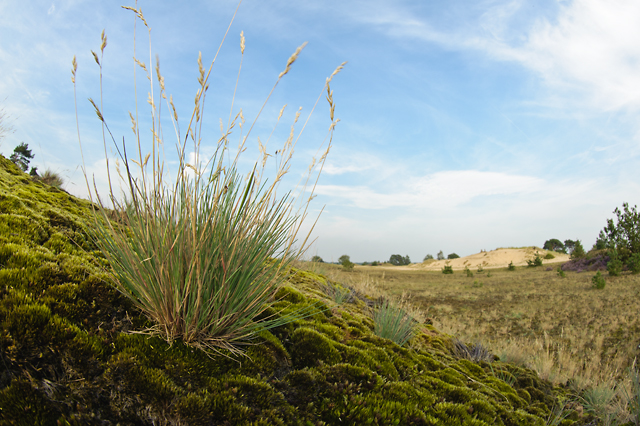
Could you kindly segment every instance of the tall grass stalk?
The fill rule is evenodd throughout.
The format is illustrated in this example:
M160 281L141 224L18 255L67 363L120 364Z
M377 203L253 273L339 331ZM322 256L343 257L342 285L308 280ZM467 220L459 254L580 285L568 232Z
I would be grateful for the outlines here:
M336 120L330 81L342 68L342 63L327 80L323 90L329 103L331 123L318 162L314 159L306 177L293 192L278 197L276 190L289 169L296 143L304 127L296 136L295 125L301 115L298 110L289 136L282 148L276 174L268 184L265 169L268 157L265 146L257 139L262 156L247 176L239 172L238 161L261 110L247 131L242 111L234 112L232 103L228 125L221 132L214 155L204 165L200 161L204 104L215 57L206 71L199 56L198 90L187 129L183 134L178 125L178 113L171 96L167 97L158 59L153 73L139 58L134 56L135 68L141 68L150 82L151 152L145 154L138 122L138 102L135 114L129 113L137 145L137 160L129 158L125 140L118 146L99 105L90 99L118 154L120 183L126 188L123 201L114 192L115 184L109 174L109 200L120 218L118 223L111 222L107 205L97 193L95 182L93 188L99 206L95 216L95 240L112 267L112 283L153 321L154 326L143 332L159 335L171 343L178 338L187 344L207 350L227 350L236 355L260 330L275 327L305 315L302 311L290 316L273 315L259 322L255 319L268 309L292 262L304 252L309 234L298 240L298 234L319 175L330 148ZM175 181L169 184L163 158L165 144L161 123L161 104L165 101L176 133L176 148L179 160ZM303 44L288 60L265 102L299 55ZM229 156L231 131L240 131L236 156ZM126 7L148 28L147 22L137 7ZM192 147L196 159L195 164L188 163L188 146ZM77 64L74 57L72 79L75 88ZM102 81L102 64L97 54L92 52L99 67ZM240 51L244 55L245 39L241 32ZM106 36L102 33L101 54L106 46ZM88 191L92 194L85 168ZM108 140L104 137L105 153ZM276 122L282 117L284 106Z

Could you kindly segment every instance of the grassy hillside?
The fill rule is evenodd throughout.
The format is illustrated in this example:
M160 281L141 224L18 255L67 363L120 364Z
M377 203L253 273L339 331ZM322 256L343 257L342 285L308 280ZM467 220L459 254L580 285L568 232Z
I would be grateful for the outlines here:
M153 326L130 302L107 284L107 263L85 232L91 219L90 204L57 189L35 182L4 158L0 159L0 424L33 425L204 425L321 425L325 424L500 425L588 424L591 418L563 404L567 391L539 378L532 370L469 352L430 325L415 323L417 334L402 346L376 335L371 312L382 302L311 272L291 268L288 283L277 292L275 305L263 315L280 316L304 306L314 309L309 317L260 334L246 349L246 357L235 358L226 353L206 353L177 341L170 345L161 339L135 332ZM565 418L561 423L555 414L563 406Z
M557 264L543 267L519 267L510 272L507 268L478 270L473 268L471 277L463 271L457 271L453 274L407 268L395 268L357 267L354 272L347 273L337 266L329 265L316 266L317 270L336 280L347 282L356 287L363 283L394 295L406 294L423 310L437 328L468 342L480 342L504 360L531 368L540 376L557 384L567 384L576 394L584 396L595 389L606 389L623 400L633 393L628 371L635 366L640 344L640 276L626 272L617 278L604 274L607 283L604 289L595 289L591 280L595 271L575 272L567 270L560 275ZM613 410L627 410L623 403L614 408L617 402L609 407Z

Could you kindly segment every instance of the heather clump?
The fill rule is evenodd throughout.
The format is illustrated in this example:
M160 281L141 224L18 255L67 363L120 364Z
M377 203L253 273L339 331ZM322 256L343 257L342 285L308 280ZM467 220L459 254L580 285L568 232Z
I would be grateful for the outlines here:
M607 270L607 265L610 260L610 256L605 253L598 253L592 257L586 256L588 257L577 258L570 261L562 265L562 271L568 271L579 272L592 271Z

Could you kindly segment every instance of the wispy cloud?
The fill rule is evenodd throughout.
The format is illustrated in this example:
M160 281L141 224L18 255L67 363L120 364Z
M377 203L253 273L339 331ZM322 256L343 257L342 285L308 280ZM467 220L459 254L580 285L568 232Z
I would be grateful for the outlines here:
M525 194L545 189L545 181L539 178L527 176L511 175L503 173L468 170L466 171L447 171L407 180L407 184L399 185L402 189L386 192L382 192L367 186L320 185L315 189L318 194L335 198L337 203L350 205L363 209L383 209L393 207L406 207L419 209L436 206L441 209L453 209L478 197L497 195L506 195Z

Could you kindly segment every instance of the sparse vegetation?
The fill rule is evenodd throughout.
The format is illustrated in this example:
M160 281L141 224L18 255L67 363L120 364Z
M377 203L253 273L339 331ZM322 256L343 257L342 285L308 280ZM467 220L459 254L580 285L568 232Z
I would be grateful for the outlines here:
M507 269L510 271L515 271L516 269L515 264L514 266L513 261L511 261L508 266Z
M538 267L543 265L543 261L538 252L536 254L533 260L527 260L528 267Z
M444 274L452 274L454 273L453 269L451 265L445 265L444 267L443 265L442 272Z

